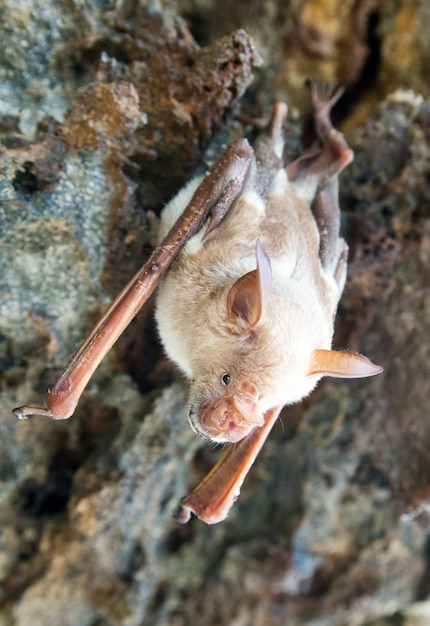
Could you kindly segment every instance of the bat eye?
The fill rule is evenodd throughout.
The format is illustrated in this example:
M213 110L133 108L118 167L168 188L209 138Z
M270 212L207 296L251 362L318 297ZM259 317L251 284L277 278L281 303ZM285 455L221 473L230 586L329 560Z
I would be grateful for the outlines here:
M224 386L227 386L231 381L231 377L228 373L224 373L226 374L223 374L222 379L221 379Z

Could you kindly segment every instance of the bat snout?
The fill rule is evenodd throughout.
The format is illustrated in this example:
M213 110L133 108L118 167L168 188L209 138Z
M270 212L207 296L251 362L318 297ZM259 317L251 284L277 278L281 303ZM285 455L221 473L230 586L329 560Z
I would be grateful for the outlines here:
M221 399L209 404L201 410L198 419L194 420L193 425L198 433L205 437L218 442L228 442L235 443L239 441L249 434L251 430L257 426L262 426L264 422L263 417L257 414L257 406L250 398L233 396L223 396Z

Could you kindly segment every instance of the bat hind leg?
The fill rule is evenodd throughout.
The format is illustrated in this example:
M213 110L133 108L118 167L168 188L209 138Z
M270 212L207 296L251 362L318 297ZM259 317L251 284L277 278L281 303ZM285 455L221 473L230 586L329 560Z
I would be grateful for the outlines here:
M339 238L340 222L340 210L338 196L338 174L353 160L353 152L340 132L333 128L330 118L331 109L343 94L342 88L333 92L330 87L312 81L311 86L312 101L315 121L315 129L319 140L322 145L319 153L310 163L308 173L318 174L319 182L312 205L312 210L317 223L320 234L320 259L323 267L332 273L342 290L345 279L345 269L348 250L343 240Z
M344 91L342 87L334 92L326 85L313 81L311 84L311 92L314 115L314 122L316 134L322 145L321 151L317 158L312 163L311 167L315 172L320 174L320 187L324 186L331 178L339 174L353 159L353 151L348 145L342 134L333 127L330 118L330 113L333 107L338 102Z
M288 108L284 102L274 102L272 115L269 122L254 144L254 148L258 173L255 179L257 187L259 193L264 197L270 189L273 179L276 174L284 165L282 157L283 153L284 143L283 125L287 116Z
M282 159L282 156L284 144L284 140L283 125L287 117L288 109L287 104L281 101L276 101L273 106L273 112L266 132L272 144L274 152L279 159Z

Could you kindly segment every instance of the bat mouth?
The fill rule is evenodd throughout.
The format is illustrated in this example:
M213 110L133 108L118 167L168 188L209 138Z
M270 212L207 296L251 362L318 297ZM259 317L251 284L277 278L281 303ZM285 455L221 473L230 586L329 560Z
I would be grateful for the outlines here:
M249 397L229 396L224 396L217 401L208 403L202 403L192 406L190 411L189 418L191 426L196 433L206 438L216 442L225 443L225 442L236 443L245 437L256 427L261 427L264 423L264 416L257 413L257 405Z

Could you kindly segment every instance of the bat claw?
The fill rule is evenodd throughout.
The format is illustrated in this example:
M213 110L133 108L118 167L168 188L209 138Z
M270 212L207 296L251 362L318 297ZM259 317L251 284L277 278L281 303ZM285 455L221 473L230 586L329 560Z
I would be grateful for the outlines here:
M185 498L182 498L177 512L173 515L173 519L177 522L181 524L185 524L190 521L192 514L192 510L182 501L185 501Z
M46 408L42 407L22 406L13 409L13 413L17 419L22 420L26 420L31 418L35 415L40 415L52 418L53 416L50 410Z

